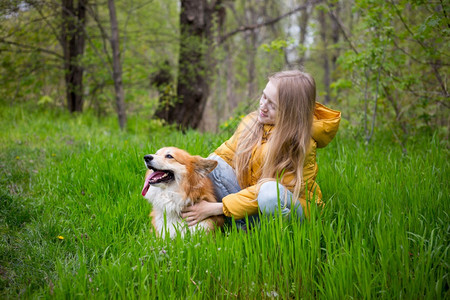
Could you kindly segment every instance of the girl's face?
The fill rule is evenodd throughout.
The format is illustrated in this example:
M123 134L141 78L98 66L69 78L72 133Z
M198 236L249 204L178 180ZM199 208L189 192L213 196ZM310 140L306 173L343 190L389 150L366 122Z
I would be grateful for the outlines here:
M258 121L263 124L274 124L276 119L277 109L278 104L277 102L277 88L270 80L263 91L260 101Z

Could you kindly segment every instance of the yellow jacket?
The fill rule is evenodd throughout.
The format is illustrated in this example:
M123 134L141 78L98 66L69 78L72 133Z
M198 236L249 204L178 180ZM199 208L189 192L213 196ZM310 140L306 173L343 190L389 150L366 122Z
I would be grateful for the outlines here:
M309 212L305 195L305 189L308 188L309 195L308 199L312 199L315 194L317 204L322 205L322 194L320 189L315 181L318 171L318 167L316 161L316 148L321 148L326 146L334 137L339 127L341 112L330 109L321 104L316 102L312 131L312 137L308 151L306 155L303 172L303 191L300 195L300 200L304 213L308 216ZM244 218L246 214L251 215L258 213L258 209L256 185L260 178L261 174L261 168L265 151L266 141L273 128L273 125L264 125L264 134L261 146L255 149L251 158L247 180L250 184L237 193L228 195L222 199L223 205L223 211L226 216L233 216L237 219ZM252 117L248 115L243 120L233 136L222 144L215 152L219 156L226 161L229 165L234 167L233 161L241 130L249 122ZM290 181L295 174L287 174L281 183L292 192L294 187L285 183Z

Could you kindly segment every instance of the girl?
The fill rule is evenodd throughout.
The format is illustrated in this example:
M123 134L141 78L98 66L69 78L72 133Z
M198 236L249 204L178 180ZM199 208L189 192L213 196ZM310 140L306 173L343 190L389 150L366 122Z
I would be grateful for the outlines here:
M315 181L318 170L316 162L316 148L324 147L335 137L340 121L340 112L332 110L316 102L316 88L314 79L308 74L300 71L282 71L271 76L260 98L259 109L244 118L233 136L219 147L209 158L218 161L218 167L210 174L219 203L203 202L188 207L182 212L182 216L191 226L210 216L223 214L238 219L258 214L258 208L261 213L272 214L277 211L280 203L282 215L295 215L299 218L309 214L308 201L315 201L317 205L322 205L320 188Z

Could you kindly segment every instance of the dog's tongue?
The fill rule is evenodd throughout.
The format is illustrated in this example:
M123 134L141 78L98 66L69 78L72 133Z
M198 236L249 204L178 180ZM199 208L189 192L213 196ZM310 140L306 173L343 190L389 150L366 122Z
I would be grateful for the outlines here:
M150 180L156 178L161 177L166 173L164 172L156 171L152 173L146 178L142 192L142 195L145 196L148 191L150 187Z
M145 196L148 191L150 186L149 181L151 176L152 175L148 176L145 180L144 186L142 192L142 196Z

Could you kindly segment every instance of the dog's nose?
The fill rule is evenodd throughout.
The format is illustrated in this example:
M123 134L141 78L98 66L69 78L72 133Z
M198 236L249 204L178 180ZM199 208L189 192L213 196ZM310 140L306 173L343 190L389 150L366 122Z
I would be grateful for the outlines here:
M147 162L147 163L151 161L152 159L153 161L153 156L151 155L145 155L144 158L145 162Z

